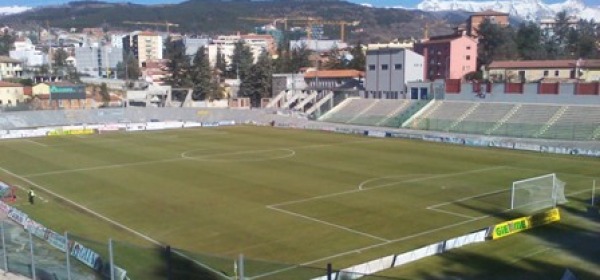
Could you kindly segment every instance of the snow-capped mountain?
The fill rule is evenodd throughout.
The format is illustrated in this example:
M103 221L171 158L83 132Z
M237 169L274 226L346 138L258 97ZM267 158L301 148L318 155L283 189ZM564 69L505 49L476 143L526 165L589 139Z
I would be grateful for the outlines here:
M2 15L6 15L20 13L25 11L31 9L30 7L20 6L0 6L0 16Z
M567 0L563 3L547 4L540 0L500 0L478 1L454 0L425 0L417 5L417 9L428 11L449 11L462 10L470 12L475 12L491 10L508 13L512 16L527 20L538 20L542 18L553 18L559 12L563 10L567 11L568 15L573 15L583 19L594 19L596 20L600 18L600 7L589 7L584 4L582 0Z

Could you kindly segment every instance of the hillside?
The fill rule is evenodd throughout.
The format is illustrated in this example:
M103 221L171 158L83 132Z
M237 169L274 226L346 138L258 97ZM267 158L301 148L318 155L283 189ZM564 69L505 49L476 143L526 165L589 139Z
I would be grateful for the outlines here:
M137 27L124 25L122 21L167 21L179 24L178 28L173 30L181 32L212 35L217 34L231 34L237 32L251 32L255 27L266 23L246 21L239 18L244 17L278 18L287 17L320 17L327 20L361 21L360 25L349 30L348 35L349 41L375 42L401 38L421 38L426 21L430 21L430 34L442 34L450 32L450 26L456 23L447 24L443 18L445 14L399 9L371 8L342 1L328 0L264 1L255 2L247 1L191 0L180 4L166 5L140 5L128 3L116 4L95 1L75 2L66 5L45 7L31 10L18 14L0 17L0 25L5 24L15 25L36 23L42 25L64 28L105 27L109 29L121 29L130 30ZM334 38L339 38L339 26L329 26L325 26L325 35ZM449 20L456 20L456 15Z

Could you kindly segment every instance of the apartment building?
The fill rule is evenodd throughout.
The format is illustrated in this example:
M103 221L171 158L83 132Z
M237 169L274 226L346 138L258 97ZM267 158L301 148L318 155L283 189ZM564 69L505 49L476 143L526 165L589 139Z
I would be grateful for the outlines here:
M151 32L134 32L130 34L125 36L124 36L122 40L123 44L123 49L126 54L132 53L138 61L140 67L144 67L144 66L147 61L158 60L163 59L163 40L161 36L155 33Z
M477 40L463 33L432 37L428 40L415 44L414 51L424 57L424 77L426 80L447 79L462 79L466 74L477 71Z
M78 72L89 75L93 77L111 77L116 75L116 68L118 63L123 62L123 49L109 46L102 46L98 47L83 47L75 48L75 66Z
M23 71L22 62L18 60L11 58L7 56L0 56L0 80L6 79L9 78L20 78L22 75Z

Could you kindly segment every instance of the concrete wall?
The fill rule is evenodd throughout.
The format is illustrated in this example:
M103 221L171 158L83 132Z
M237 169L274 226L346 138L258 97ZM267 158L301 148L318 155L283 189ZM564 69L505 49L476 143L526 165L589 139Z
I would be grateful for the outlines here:
M505 93L505 83L496 83L492 84L491 91L480 96L473 91L473 85L469 83L463 83L461 86L461 92L457 94L445 94L444 99L448 100L467 101L490 102L507 102L530 103L557 104L577 104L581 105L600 104L600 95L575 95L575 84L571 83L563 83L559 84L559 90L558 94L539 94L538 91L539 84L535 83L527 83L523 85L523 93Z

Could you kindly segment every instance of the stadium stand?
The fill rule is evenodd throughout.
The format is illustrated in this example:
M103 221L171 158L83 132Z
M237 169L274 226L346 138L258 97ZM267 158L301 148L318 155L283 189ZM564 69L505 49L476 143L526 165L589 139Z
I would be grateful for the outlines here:
M564 106L559 117L557 118L543 130L540 136L545 138L564 139L587 140L592 140L598 138L595 134L600 128L600 107L586 106L570 105L572 106Z
M385 99L372 99L348 98L335 108L323 116L319 121L361 125L370 126L399 127L403 121L407 119L425 104L427 103L426 101Z

